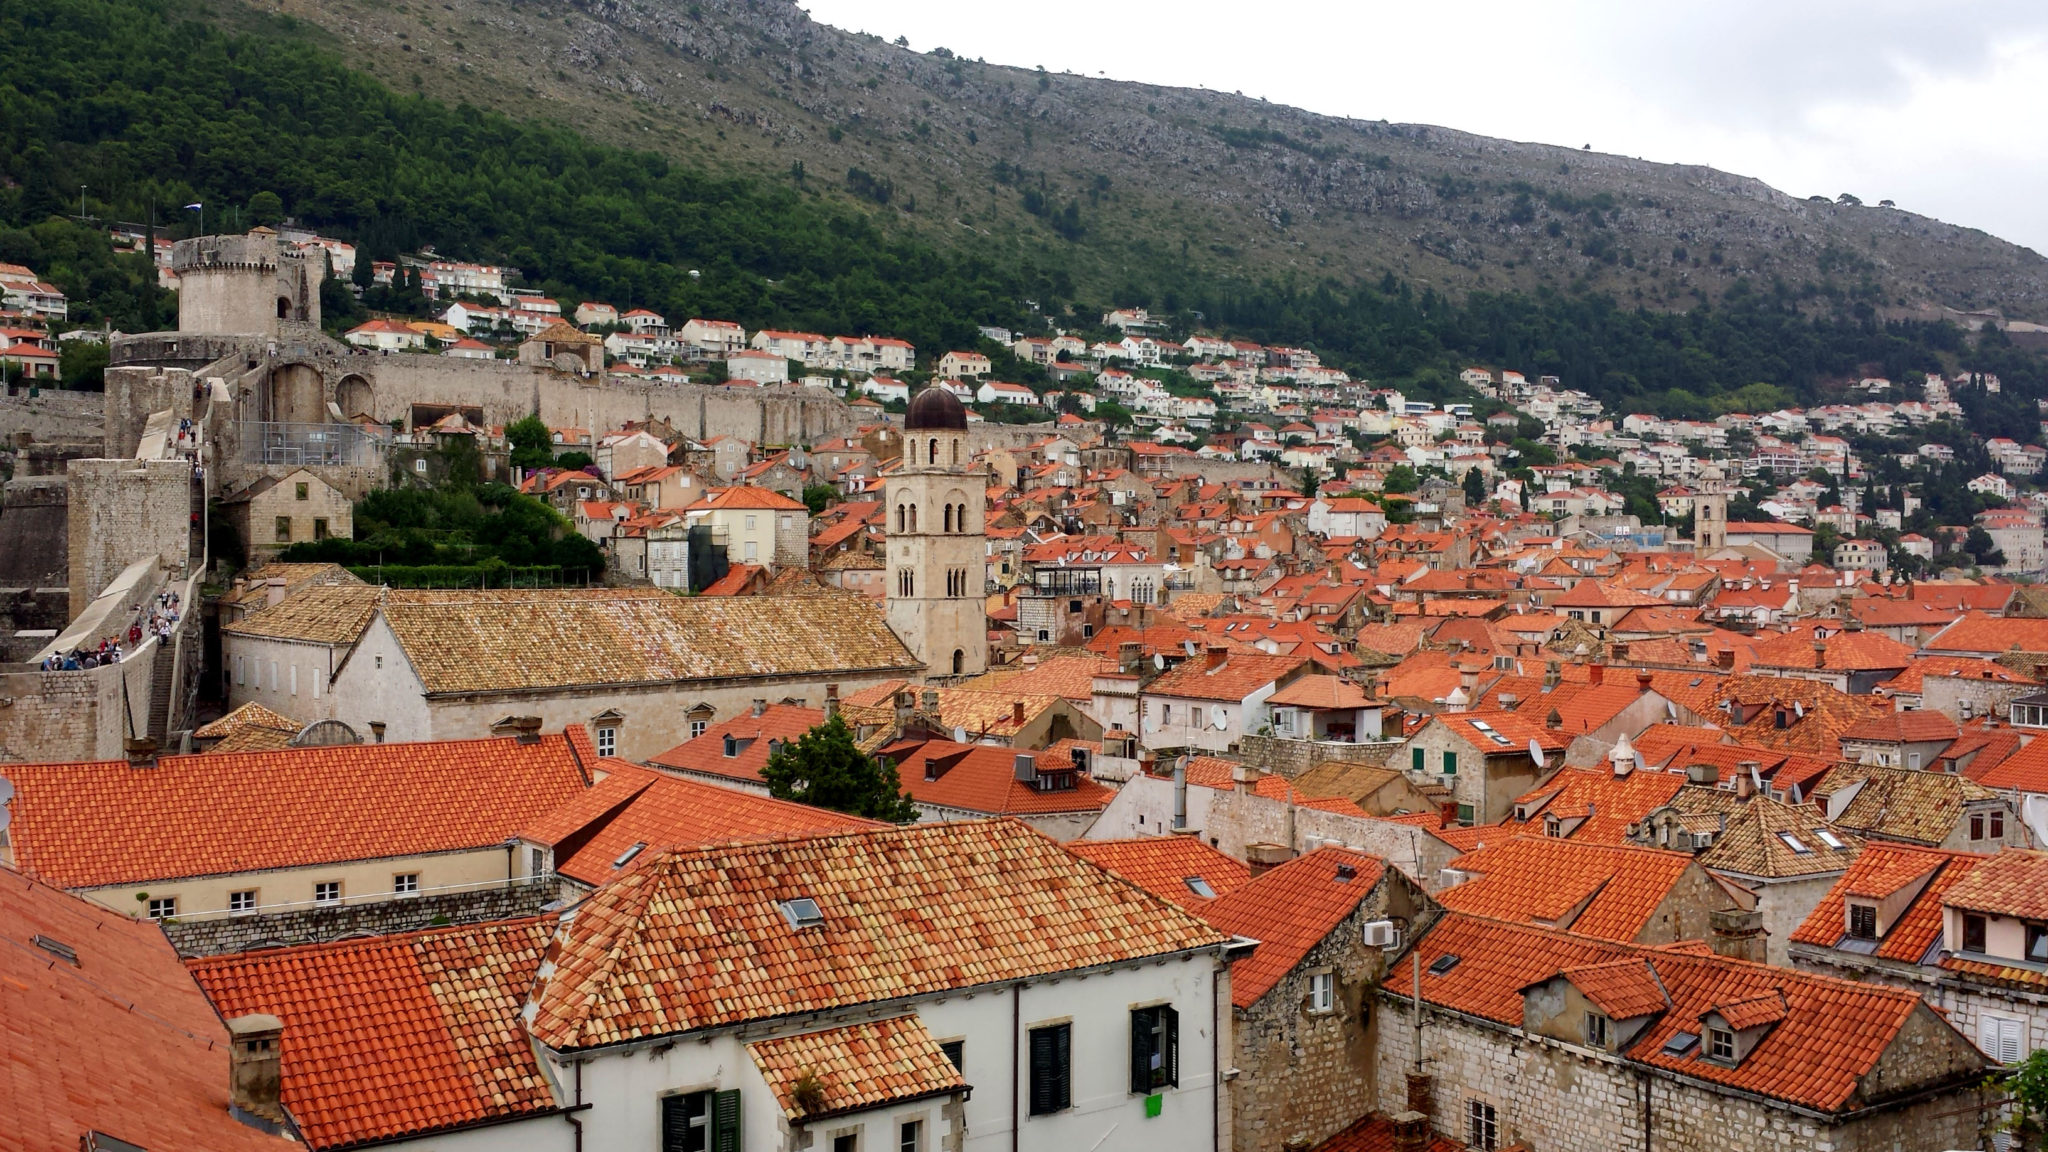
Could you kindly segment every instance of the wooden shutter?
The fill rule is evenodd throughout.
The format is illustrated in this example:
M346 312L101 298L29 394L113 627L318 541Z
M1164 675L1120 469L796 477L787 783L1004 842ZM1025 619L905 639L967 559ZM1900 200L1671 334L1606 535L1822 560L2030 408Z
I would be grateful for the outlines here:
M713 1093L711 1113L712 1140L711 1144L712 1152L742 1152L740 1092L736 1090L726 1090Z
M1047 1114L1063 1110L1070 1106L1070 1028L1063 1024L1034 1030L1030 1034L1030 1112L1034 1115Z
M1130 1012L1131 1037L1130 1042L1130 1092L1148 1095L1153 1085L1153 1062L1155 1034L1154 1012L1150 1009L1137 1009Z
M1178 1015L1176 1010L1169 1006L1162 1006L1157 1010L1160 1016L1159 1044L1161 1049L1160 1066L1163 1086L1178 1087Z
M691 1148L692 1118L691 1103L702 1098L697 1094L664 1096L661 1101L661 1146L664 1152L688 1152Z

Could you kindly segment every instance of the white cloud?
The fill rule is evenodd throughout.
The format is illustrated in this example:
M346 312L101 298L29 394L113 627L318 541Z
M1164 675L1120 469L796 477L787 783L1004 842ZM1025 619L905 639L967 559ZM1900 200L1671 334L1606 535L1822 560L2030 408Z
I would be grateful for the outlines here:
M840 27L908 38L918 51L940 46L997 63L1243 93L1330 114L1435 124L1486 134L1716 167L1762 179L1795 195L1851 193L1988 231L2048 253L2048 200L2036 192L2048 175L2037 127L2048 119L2048 4L2037 0L1734 0L1685 6L1641 4L1639 0L1582 0L1556 5L1480 0L1426 6L1334 0L1276 0L1254 7L1209 1L1096 3L1044 0L1029 6L910 0L811 0L813 17Z

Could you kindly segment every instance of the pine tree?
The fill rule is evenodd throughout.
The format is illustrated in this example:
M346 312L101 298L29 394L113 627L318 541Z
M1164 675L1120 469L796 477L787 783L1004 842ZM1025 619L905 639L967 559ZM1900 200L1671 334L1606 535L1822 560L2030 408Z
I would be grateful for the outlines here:
M775 798L896 823L911 823L918 818L918 809L903 791L894 765L862 754L843 718L836 714L797 739L775 750L761 773Z

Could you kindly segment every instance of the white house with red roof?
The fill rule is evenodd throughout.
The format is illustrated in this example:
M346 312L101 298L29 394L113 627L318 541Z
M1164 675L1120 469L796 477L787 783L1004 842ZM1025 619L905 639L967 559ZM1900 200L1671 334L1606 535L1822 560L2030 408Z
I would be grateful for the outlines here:
M374 318L344 333L344 341L355 346L385 352L409 352L426 350L426 335L401 321Z
M969 379L987 375L993 369L989 357L977 352L956 350L947 352L938 360L937 371L940 376L955 379Z
M681 341L697 351L714 357L730 355L748 347L747 333L743 327L731 321L699 318L692 318L678 330L677 335Z
M763 329L756 332L748 344L752 349L788 360L795 360L811 366L822 364L830 356L830 344L826 337L815 333Z

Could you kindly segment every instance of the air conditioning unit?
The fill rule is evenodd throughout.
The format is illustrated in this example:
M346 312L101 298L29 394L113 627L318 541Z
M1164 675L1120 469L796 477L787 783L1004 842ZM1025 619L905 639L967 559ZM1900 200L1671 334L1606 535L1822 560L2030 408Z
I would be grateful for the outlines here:
M1362 941L1365 946L1391 950L1398 949L1401 944L1402 931L1390 920L1379 920L1365 923L1362 927Z
M1438 880L1439 890L1455 887L1467 881L1470 877L1466 871L1452 868L1444 868L1439 871Z

